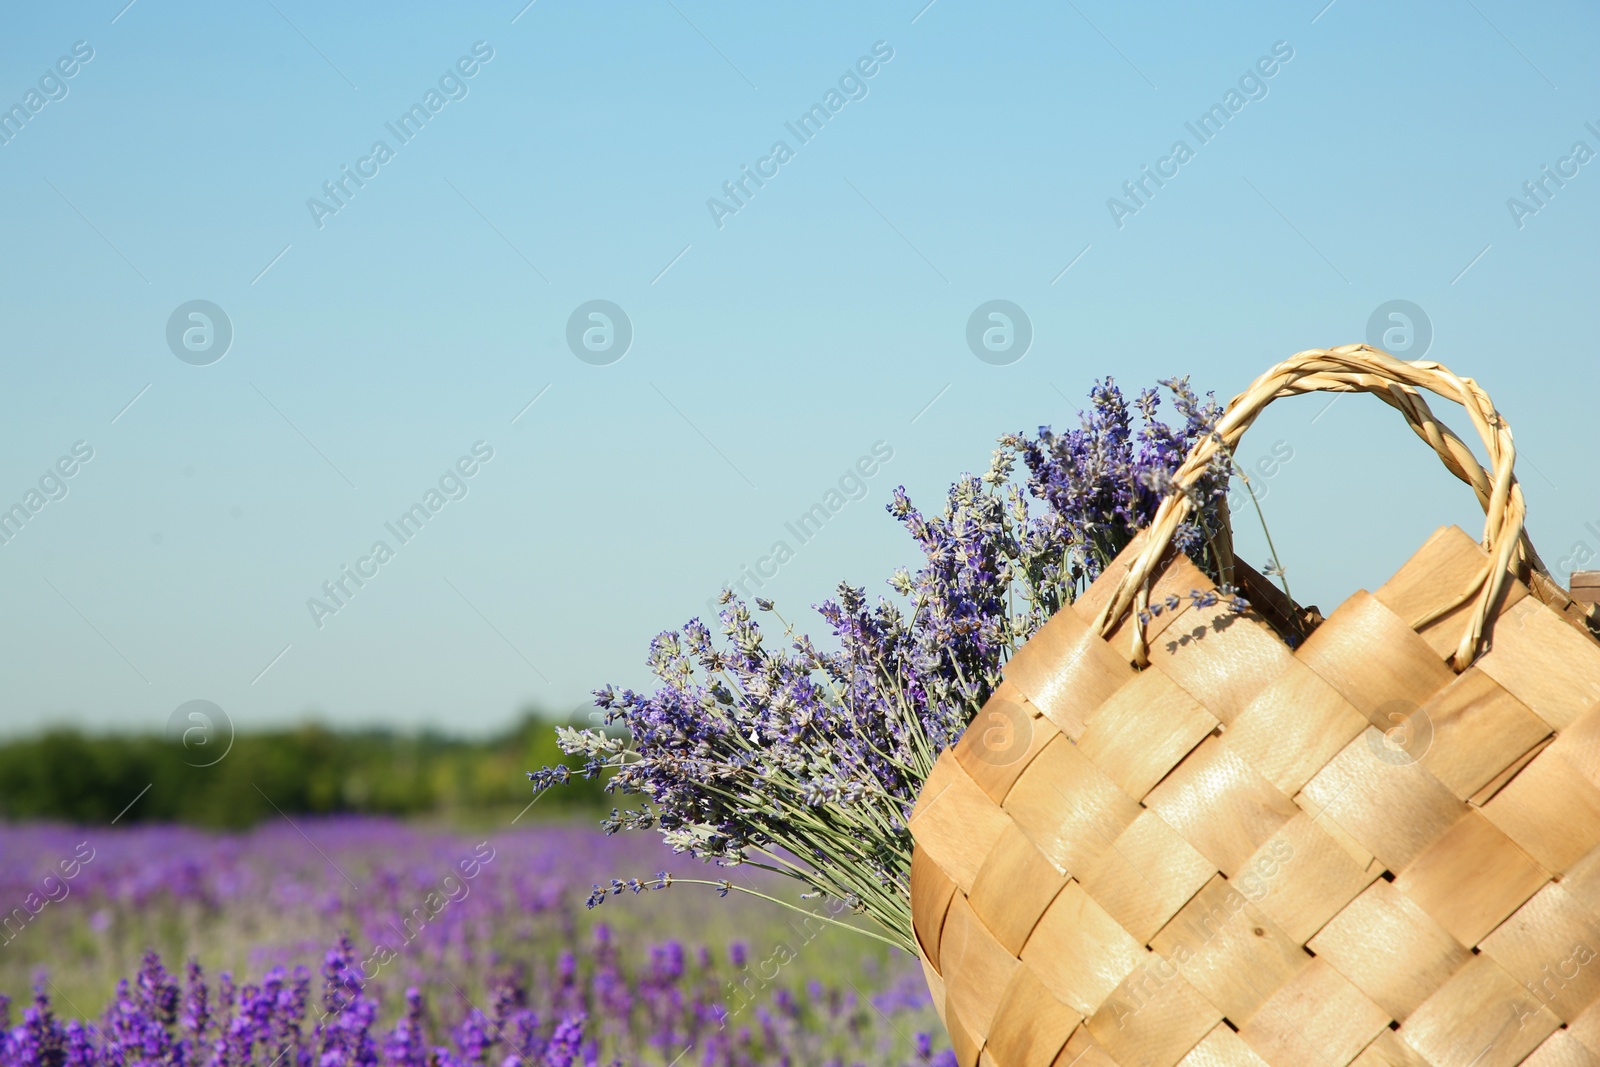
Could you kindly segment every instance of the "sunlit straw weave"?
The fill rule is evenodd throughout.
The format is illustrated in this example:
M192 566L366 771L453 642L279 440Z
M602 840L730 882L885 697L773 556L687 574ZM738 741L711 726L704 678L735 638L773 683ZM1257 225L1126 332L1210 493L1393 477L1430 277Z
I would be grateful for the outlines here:
M1510 433L1479 386L1431 362L1402 362L1362 345L1301 353L1265 374L1232 403L1218 430L1229 449L1271 399L1312 391L1371 391L1396 408L1482 501L1488 518L1482 546L1455 526L1441 529L1377 592L1357 591L1294 650L1256 614L1195 605L1187 594L1213 585L1169 540L1191 506L1180 490L1167 498L1152 525L1074 605L1059 612L1005 667L1004 681L959 743L940 757L913 815L912 910L927 979L963 1067L1263 1067L1510 1067L1600 1067L1600 650L1578 606L1549 578L1526 538ZM1485 444L1490 470L1432 417L1419 389L1463 403ZM1202 475L1218 442L1199 444L1175 479L1186 486ZM1172 593L1185 602L1141 624L1139 611Z

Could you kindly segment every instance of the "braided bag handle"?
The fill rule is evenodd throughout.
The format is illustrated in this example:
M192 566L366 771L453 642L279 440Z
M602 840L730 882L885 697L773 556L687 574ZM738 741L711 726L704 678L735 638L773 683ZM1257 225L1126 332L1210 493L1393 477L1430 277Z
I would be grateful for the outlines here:
M1481 572L1457 599L1412 624L1419 628L1475 598L1475 605L1450 665L1461 672L1483 651L1486 627L1501 593L1512 577L1529 581L1547 602L1560 591L1524 533L1525 501L1513 472L1515 449L1511 433L1486 392L1472 379L1459 377L1435 361L1403 361L1365 344L1302 351L1267 371L1231 402L1213 433L1195 444L1173 477L1171 487L1158 507L1144 547L1097 619L1098 632L1105 637L1132 611L1134 656L1141 667L1149 664L1142 612L1147 610L1150 583L1178 528L1194 509L1190 494L1222 448L1231 452L1262 410L1275 399L1312 392L1368 392L1400 411L1414 431L1435 450L1445 467L1473 488L1486 513L1483 544L1489 558ZM1486 471L1462 440L1435 419L1419 390L1427 390L1464 406L1485 446L1492 470Z

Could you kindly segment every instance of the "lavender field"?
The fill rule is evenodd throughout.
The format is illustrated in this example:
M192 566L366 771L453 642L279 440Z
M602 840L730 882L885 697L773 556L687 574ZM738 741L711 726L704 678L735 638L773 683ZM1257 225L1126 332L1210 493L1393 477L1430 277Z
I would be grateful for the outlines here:
M1095 384L1080 430L1002 435L983 476L961 475L938 510L923 511L898 487L886 509L915 540L923 565L888 579L894 601L845 582L818 606L819 641L794 627L771 600L722 591L714 626L698 618L651 641L647 662L658 684L649 692L605 686L593 695L604 716L561 729L554 740L564 758L529 774L537 794L599 783L629 805L603 821L617 836L575 826L486 824L478 831L363 818L272 817L244 835L171 828L0 827L1 992L11 995L0 1067L125 1067L130 1061L176 1067L540 1067L544 1065L953 1065L913 950L906 820L937 754L957 739L998 683L1000 665L1125 547L1154 511L1175 467L1221 412L1180 377L1161 382L1183 423L1160 422L1161 392L1144 389L1131 404L1110 378ZM349 764L364 751L291 735L230 763L232 793L155 790L169 814L215 826L225 797L233 819L267 796L255 773L275 767L274 793L311 803L409 797L419 752L410 747L366 768L411 768L379 791ZM83 811L81 760L49 737L12 755L13 800L32 812ZM1204 548L1226 478L1206 483L1211 510L1181 526L1175 542L1215 569ZM479 768L503 788L507 755L497 752ZM837 928L840 917L872 925L867 935ZM548 730L528 719L521 749L527 745ZM298 755L323 752L315 775ZM99 797L108 812L130 789ZM760 895L807 903L788 910Z
M915 959L868 939L745 895L687 883L635 894L625 882L666 870L678 878L735 878L748 888L793 893L739 871L703 867L643 835L606 836L586 826L539 825L467 831L364 818L270 822L247 833L217 834L177 827L0 826L0 979L3 1067L82 1067L131 1064L292 1067L625 1064L922 1064L949 1059ZM613 877L624 883L594 911L585 907L596 883L610 888Z

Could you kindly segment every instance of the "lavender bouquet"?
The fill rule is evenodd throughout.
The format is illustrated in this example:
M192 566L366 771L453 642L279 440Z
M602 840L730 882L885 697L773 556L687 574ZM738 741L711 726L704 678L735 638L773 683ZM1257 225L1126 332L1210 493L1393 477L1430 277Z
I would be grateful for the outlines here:
M930 518L898 488L887 509L913 536L924 557L916 573L901 568L887 580L893 594L869 603L865 589L841 582L835 597L815 606L832 636L825 650L760 597L754 606L777 623L765 630L743 600L724 589L715 631L699 618L656 637L647 660L660 685L650 694L606 687L595 693L609 728L559 730L562 750L587 757L584 776L608 776L607 791L642 798L639 807L611 812L606 831L656 829L673 849L731 868L748 865L789 875L807 887L804 896L829 898L831 915L810 914L916 952L909 911L910 809L940 750L953 743L998 683L1006 659L1095 578L1151 517L1188 450L1222 415L1213 395L1201 401L1183 378L1163 381L1183 422L1174 428L1158 419L1159 391L1143 390L1131 407L1110 378L1095 385L1078 430L1001 436L986 474L962 476L949 490L942 514ZM1212 542L1228 480L1225 467L1200 485L1195 516L1175 541L1221 582ZM664 888L674 880L664 873L595 887L591 907L609 895ZM558 766L529 774L538 789L566 781L571 772ZM774 899L736 876L708 885ZM838 918L846 910L874 919L875 930Z

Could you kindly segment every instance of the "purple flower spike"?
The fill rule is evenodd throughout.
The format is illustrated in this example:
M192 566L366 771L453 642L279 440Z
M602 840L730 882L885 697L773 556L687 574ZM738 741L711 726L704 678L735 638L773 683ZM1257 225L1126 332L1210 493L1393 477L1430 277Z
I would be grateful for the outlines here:
M565 1016L555 1029L544 1053L545 1063L550 1067L571 1067L575 1061L583 1038L586 1016L580 1012Z
M828 632L825 643L797 630L749 578L719 597L715 618L694 619L653 639L646 661L658 683L648 694L609 686L594 692L608 727L557 731L563 752L584 758L585 776L609 775L606 790L640 798L641 804L602 820L605 831L655 829L672 849L728 867L750 863L788 872L804 884L806 898L830 898L877 921L891 941L914 953L907 892L911 843L905 820L937 754L955 742L996 688L1006 661L1053 615L1083 591L1152 519L1191 447L1211 433L1222 408L1178 378L1163 383L1183 421L1177 428L1160 421L1158 391L1146 389L1131 406L1112 379L1095 383L1077 429L1002 436L986 473L959 477L937 511L918 508L902 486L885 505L921 553L919 565L894 572L887 583L893 596L869 597L867 588L846 582L815 608ZM1208 571L1216 571L1211 545L1228 481L1220 466L1182 486L1193 509L1174 541ZM654 887L634 877L597 884L587 903ZM724 896L745 886L730 879L697 878ZM1152 605L1147 621L1179 604Z

